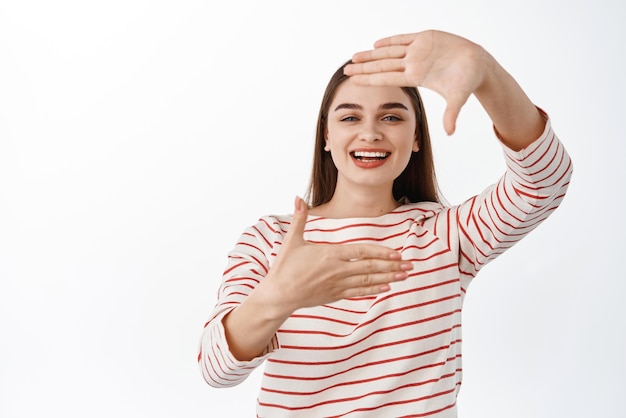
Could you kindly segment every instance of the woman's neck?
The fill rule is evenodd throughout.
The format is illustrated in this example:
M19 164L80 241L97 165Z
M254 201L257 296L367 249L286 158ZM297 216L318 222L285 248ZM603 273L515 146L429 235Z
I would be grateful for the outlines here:
M309 212L310 214L327 218L344 218L377 217L390 212L397 208L399 204L393 197L392 192L384 197L370 193L360 193L353 191L345 193L335 193L329 202L313 208Z

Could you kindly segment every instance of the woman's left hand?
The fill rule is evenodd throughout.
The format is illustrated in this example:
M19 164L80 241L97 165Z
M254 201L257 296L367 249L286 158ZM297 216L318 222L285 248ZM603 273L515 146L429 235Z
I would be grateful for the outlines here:
M345 74L350 76L358 84L377 86L422 86L438 93L446 100L447 105L444 117L444 128L448 134L452 134L461 108L472 93L479 89L484 79L487 67L495 61L482 47L462 37L441 31L427 31L411 34L398 35L382 39L376 42L373 50L356 53L352 59L353 63L345 67Z
M446 108L443 119L445 131L450 135L454 133L459 112L470 95L474 94L490 117L502 142L512 149L517 150L523 149L541 135L545 126L545 120L536 107L517 83L484 48L460 36L440 31L426 31L412 34L398 35L382 39L376 42L373 50L357 53L352 57L353 64L347 65L343 71L357 84L375 86L394 86L425 87L441 95L446 101Z

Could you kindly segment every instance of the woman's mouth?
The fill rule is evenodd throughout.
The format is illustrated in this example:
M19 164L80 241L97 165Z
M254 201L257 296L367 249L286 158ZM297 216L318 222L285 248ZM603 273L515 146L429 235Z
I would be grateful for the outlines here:
M356 166L362 168L368 168L368 169L380 167L384 164L391 153L384 151L365 151L361 150L359 151L355 151L349 152Z
M371 162L383 160L387 158L391 154L387 152L373 151L353 151L351 153L352 157L360 161L365 162Z

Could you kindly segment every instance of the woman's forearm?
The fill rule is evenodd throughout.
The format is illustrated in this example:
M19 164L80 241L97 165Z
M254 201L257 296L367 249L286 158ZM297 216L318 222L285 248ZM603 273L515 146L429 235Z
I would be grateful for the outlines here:
M477 98L490 117L503 143L511 149L518 151L528 146L541 135L545 127L545 120L537 108L511 75L490 55L485 50L485 75L482 83L474 93Z
M239 361L249 361L261 355L270 343L276 332L291 313L286 313L264 296L264 289L260 284L246 299L243 303L234 309L222 319L231 354Z

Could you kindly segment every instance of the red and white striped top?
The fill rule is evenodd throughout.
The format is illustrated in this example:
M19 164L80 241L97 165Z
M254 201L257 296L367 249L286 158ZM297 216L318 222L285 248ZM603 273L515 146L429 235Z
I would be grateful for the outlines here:
M390 292L375 296L342 300L331 304L298 310L283 324L261 357L248 362L238 361L230 354L221 320L227 312L240 304L270 269L290 224L291 216L266 216L245 231L229 256L215 309L202 334L199 362L204 379L213 387L230 387L242 382L254 369L265 362L265 369L257 404L257 416L262 417L456 417L456 400L462 378L461 351L461 311L466 290L472 279L483 266L520 240L551 214L564 197L572 171L571 161L562 144L554 134L548 122L543 135L523 151L515 152L505 147L507 170L501 179L482 193L457 206L445 207L435 203L406 204L387 214L374 218L331 219L309 216L304 238L313 243L376 243L396 249L415 264L408 280L392 283Z

